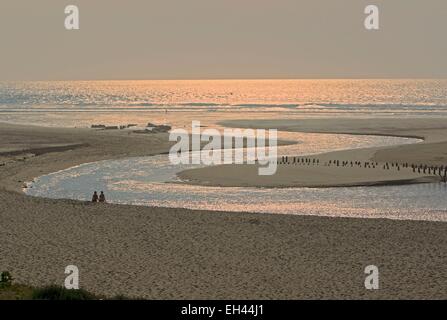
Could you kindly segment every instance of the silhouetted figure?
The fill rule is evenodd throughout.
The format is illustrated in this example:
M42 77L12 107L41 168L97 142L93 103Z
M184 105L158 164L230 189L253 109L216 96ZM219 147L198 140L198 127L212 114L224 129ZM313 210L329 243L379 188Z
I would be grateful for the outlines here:
M102 190L99 197L99 202L105 203L106 201L105 196Z
M92 202L96 203L96 201L97 203L99 198L98 197L97 191L94 191L94 193L92 197Z

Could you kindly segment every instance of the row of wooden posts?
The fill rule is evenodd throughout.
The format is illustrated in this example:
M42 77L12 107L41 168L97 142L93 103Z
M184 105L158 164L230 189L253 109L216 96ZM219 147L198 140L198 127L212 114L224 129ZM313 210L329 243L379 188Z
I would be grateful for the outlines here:
M447 183L447 165L436 166L423 164L411 164L407 162L406 163L390 162L384 163L382 168L385 170L395 169L399 171L403 168L411 168L414 173L434 175L440 176L443 181ZM346 161L334 160L330 160L324 163L325 166L349 167L370 168L375 168L379 166L379 162ZM316 158L307 158L286 156L282 156L277 164L284 165L320 165L320 160Z

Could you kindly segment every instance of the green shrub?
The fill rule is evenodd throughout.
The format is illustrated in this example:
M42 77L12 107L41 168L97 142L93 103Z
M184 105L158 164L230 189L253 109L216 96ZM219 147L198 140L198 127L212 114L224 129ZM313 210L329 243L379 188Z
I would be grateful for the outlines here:
M37 300L94 300L98 299L96 296L82 289L77 290L73 290L67 289L63 287L57 286L46 286L48 287L38 288L34 289L32 295L32 299Z
M83 289L75 290L71 290L60 286L54 285L38 288L17 284L12 285L13 279L9 271L5 271L0 274L0 300L13 300L17 299L34 300L94 300L107 299L107 297L99 297ZM110 299L113 300L129 300L129 298L123 295L118 295Z
M11 275L8 271L5 271L0 274L0 288L7 288L11 286L12 284L13 279Z

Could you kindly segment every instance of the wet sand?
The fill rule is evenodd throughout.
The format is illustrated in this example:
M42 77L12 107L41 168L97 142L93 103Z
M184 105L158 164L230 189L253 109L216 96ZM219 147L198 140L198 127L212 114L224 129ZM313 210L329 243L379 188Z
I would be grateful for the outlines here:
M307 157L312 163L308 165L294 164L292 158L286 163L278 164L277 172L271 176L259 176L258 171L258 166L238 165L224 165L186 170L177 175L188 184L212 186L256 187L333 187L387 185L440 182L441 178L436 174L425 172L414 172L410 165L447 166L447 125L443 119L307 119L305 120L245 120L225 121L220 124L230 127L273 129L296 132L306 132L381 135L420 138L425 142L399 146L370 148L340 151L333 152ZM347 166L335 165L333 161L349 162ZM350 162L360 161L363 165L351 167ZM319 165L313 163L314 159L319 161ZM403 164L409 164L409 168L404 168ZM383 169L388 162L389 169ZM370 164L365 168L365 162ZM395 162L400 165L394 167Z

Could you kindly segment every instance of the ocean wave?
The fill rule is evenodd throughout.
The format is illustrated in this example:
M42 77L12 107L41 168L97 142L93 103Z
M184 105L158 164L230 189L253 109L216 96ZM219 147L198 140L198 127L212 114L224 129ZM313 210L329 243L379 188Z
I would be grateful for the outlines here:
M318 104L314 103L304 104L232 104L198 103L162 104L156 103L136 103L112 105L78 104L50 104L40 103L35 105L31 104L0 104L0 113L15 112L92 112L98 111L105 112L160 111L230 111L267 112L273 111L312 112L371 112L395 112L418 113L426 111L431 113L440 112L447 112L447 105L434 105L430 104L418 105L392 104Z
M270 108L274 107L283 108L296 108L300 106L300 104L236 104L232 106L239 107L254 108L258 107L262 108L263 107Z
M335 109L339 109L354 110L359 109L386 110L394 109L397 110L447 110L447 105L425 104L319 104L319 106Z

